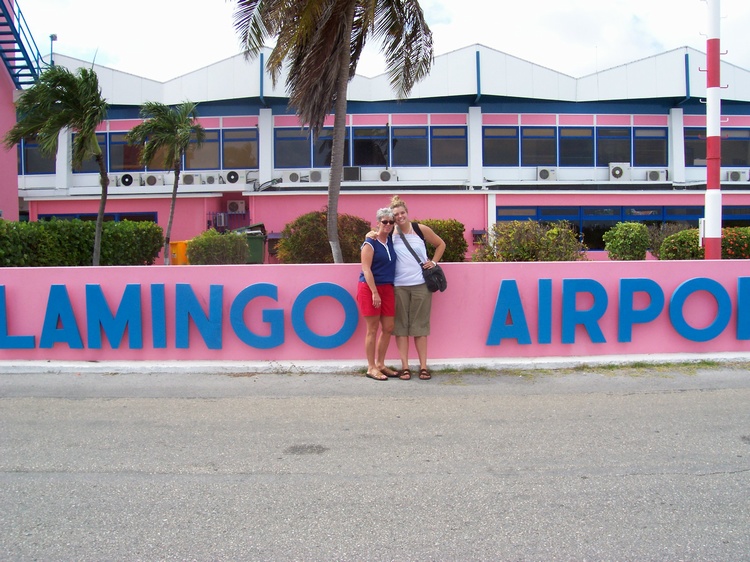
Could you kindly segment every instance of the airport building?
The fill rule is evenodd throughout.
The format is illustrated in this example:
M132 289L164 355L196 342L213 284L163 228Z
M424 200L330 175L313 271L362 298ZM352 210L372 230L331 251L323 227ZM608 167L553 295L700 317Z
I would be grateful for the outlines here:
M582 77L572 77L478 44L435 57L432 72L403 100L395 99L387 75L373 77L355 76L349 85L345 166L339 211L369 219L397 193L410 204L411 215L420 218L455 218L464 223L469 246L496 221L529 219L549 221L565 219L575 224L592 250L602 249L602 234L618 221L697 222L703 215L706 184L706 54L687 46ZM263 68L268 51L252 61L240 54L163 83L93 64L111 110L98 135L111 181L106 212L107 220L154 220L166 227L174 175L158 165L141 167L138 148L128 145L125 134L139 122L139 107L148 100L175 105L186 100L197 102L200 122L208 133L204 145L190 149L183 163L172 240L186 240L213 226L221 231L263 222L272 239L298 215L325 207L330 163L332 115L319 138L314 138L288 105L283 75L275 86ZM57 158L45 158L32 140L0 155L0 208L5 219L43 220L52 216L95 218L101 191L94 161L76 170L69 162L74 131L61 135ZM722 66L722 166L723 224L750 225L750 71L723 61ZM7 70L0 79L0 124L5 132L14 122L13 99L25 85L17 83L17 68L4 56ZM54 53L52 63L74 69L93 63Z

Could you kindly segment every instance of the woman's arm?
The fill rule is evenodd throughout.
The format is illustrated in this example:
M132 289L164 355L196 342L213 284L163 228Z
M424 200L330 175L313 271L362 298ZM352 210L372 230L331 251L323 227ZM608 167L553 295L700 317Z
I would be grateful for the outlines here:
M433 264L439 262L445 252L446 246L445 242L429 227L420 223L419 227L426 241L436 248L435 249L432 259ZM433 266L428 261L429 267Z
M380 298L371 268L374 255L374 249L372 245L365 242L362 247L361 252L361 264L364 277L366 282L372 293L373 299L373 304L378 307L380 303Z

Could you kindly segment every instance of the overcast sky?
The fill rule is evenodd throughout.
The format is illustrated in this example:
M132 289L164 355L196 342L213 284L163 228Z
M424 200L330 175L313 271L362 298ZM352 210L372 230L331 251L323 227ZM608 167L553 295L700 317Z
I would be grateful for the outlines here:
M423 0L421 4L433 33L436 55L478 43L576 77L684 46L690 46L705 52L708 15L707 4L700 0L526 0L520 2L499 2L495 0ZM44 57L50 53L50 34L56 33L55 52L157 80L164 81L235 55L240 51L232 16L235 2L222 0L19 0L21 9ZM750 0L721 0L721 41L726 61L750 70ZM382 58L374 45L360 62L357 73L372 77L383 71Z

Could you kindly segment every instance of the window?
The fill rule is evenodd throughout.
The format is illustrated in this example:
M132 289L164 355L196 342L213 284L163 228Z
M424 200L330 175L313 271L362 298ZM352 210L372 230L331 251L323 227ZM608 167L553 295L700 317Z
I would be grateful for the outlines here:
M432 166L466 166L468 162L467 127L431 127L431 162Z
M155 151L153 156L147 166L148 171L165 171L174 167L166 162L167 152L167 147L162 147Z
M705 128L686 128L684 132L685 152L685 162L686 166L706 166L706 132Z
M34 139L26 139L22 142L23 170L23 174L54 174L56 171L56 155L49 156L43 155Z
M355 166L380 166L387 167L389 162L388 145L388 129L384 127L382 128L357 128L353 129L353 162Z
M520 220L537 219L537 207L497 207L496 212L496 220Z
M560 128L559 133L559 166L574 166L589 167L594 165L594 141L593 128L589 127Z
M185 155L185 170L216 170L220 168L220 154L219 131L215 130L206 130L203 144L199 148L196 141L195 135L191 135L191 140Z
M404 166L429 166L428 147L428 135L427 127L404 127L404 128L392 128L392 165L397 167Z
M258 133L257 129L231 129L222 131L223 142L222 147L222 169L258 169Z
M275 168L309 168L311 162L309 129L276 129L274 142Z
M140 163L141 146L134 145L129 145L126 139L126 133L109 133L109 148L110 171L115 172L123 172L142 171L143 167Z
M635 166L667 166L667 128L634 128L634 160L633 162Z
M313 140L313 167L331 167L331 161L333 138L333 129L329 128L323 128L317 138ZM350 159L349 140L349 128L345 128L344 166L349 166Z
M99 166L93 156L85 159L80 167L73 167L73 173L99 173ZM107 153L106 140L106 133L96 133L96 138L103 157L105 160L105 170L106 168L106 157ZM72 134L72 140L74 144L76 136L76 134Z
M596 165L606 167L613 162L631 162L631 132L630 128L615 128L601 127L596 129L597 138L596 155L597 153Z
M519 162L519 150L518 127L483 127L483 166L518 166Z
M136 222L157 222L157 213L153 212L133 212L131 213L106 213L104 216L104 221L109 222L119 222L125 220ZM48 221L53 219L62 220L69 220L78 219L84 221L97 221L97 214L53 214L40 214L37 218L41 221Z
M557 162L556 129L553 127L523 127L521 134L522 138L521 157L523 166L555 166Z
M721 154L722 166L746 166L750 165L750 129L722 129Z

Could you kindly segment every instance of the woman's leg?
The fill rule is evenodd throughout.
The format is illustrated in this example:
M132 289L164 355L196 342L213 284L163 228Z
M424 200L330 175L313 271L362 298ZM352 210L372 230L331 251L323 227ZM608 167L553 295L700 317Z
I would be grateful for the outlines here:
M380 372L376 365L375 356L377 333L380 320L380 316L365 316L367 330L365 338L365 350L368 363L367 374L379 379L385 377Z
M407 336L396 336L396 340L402 366L402 370L407 370L409 367L408 359L409 337Z
M394 317L390 316L383 316L380 323L381 329L377 344L377 350L376 365L379 370L389 376L396 374L385 366L385 359L394 327Z
M415 346L418 354L420 365L420 370L427 369L427 336L415 336L414 339Z

